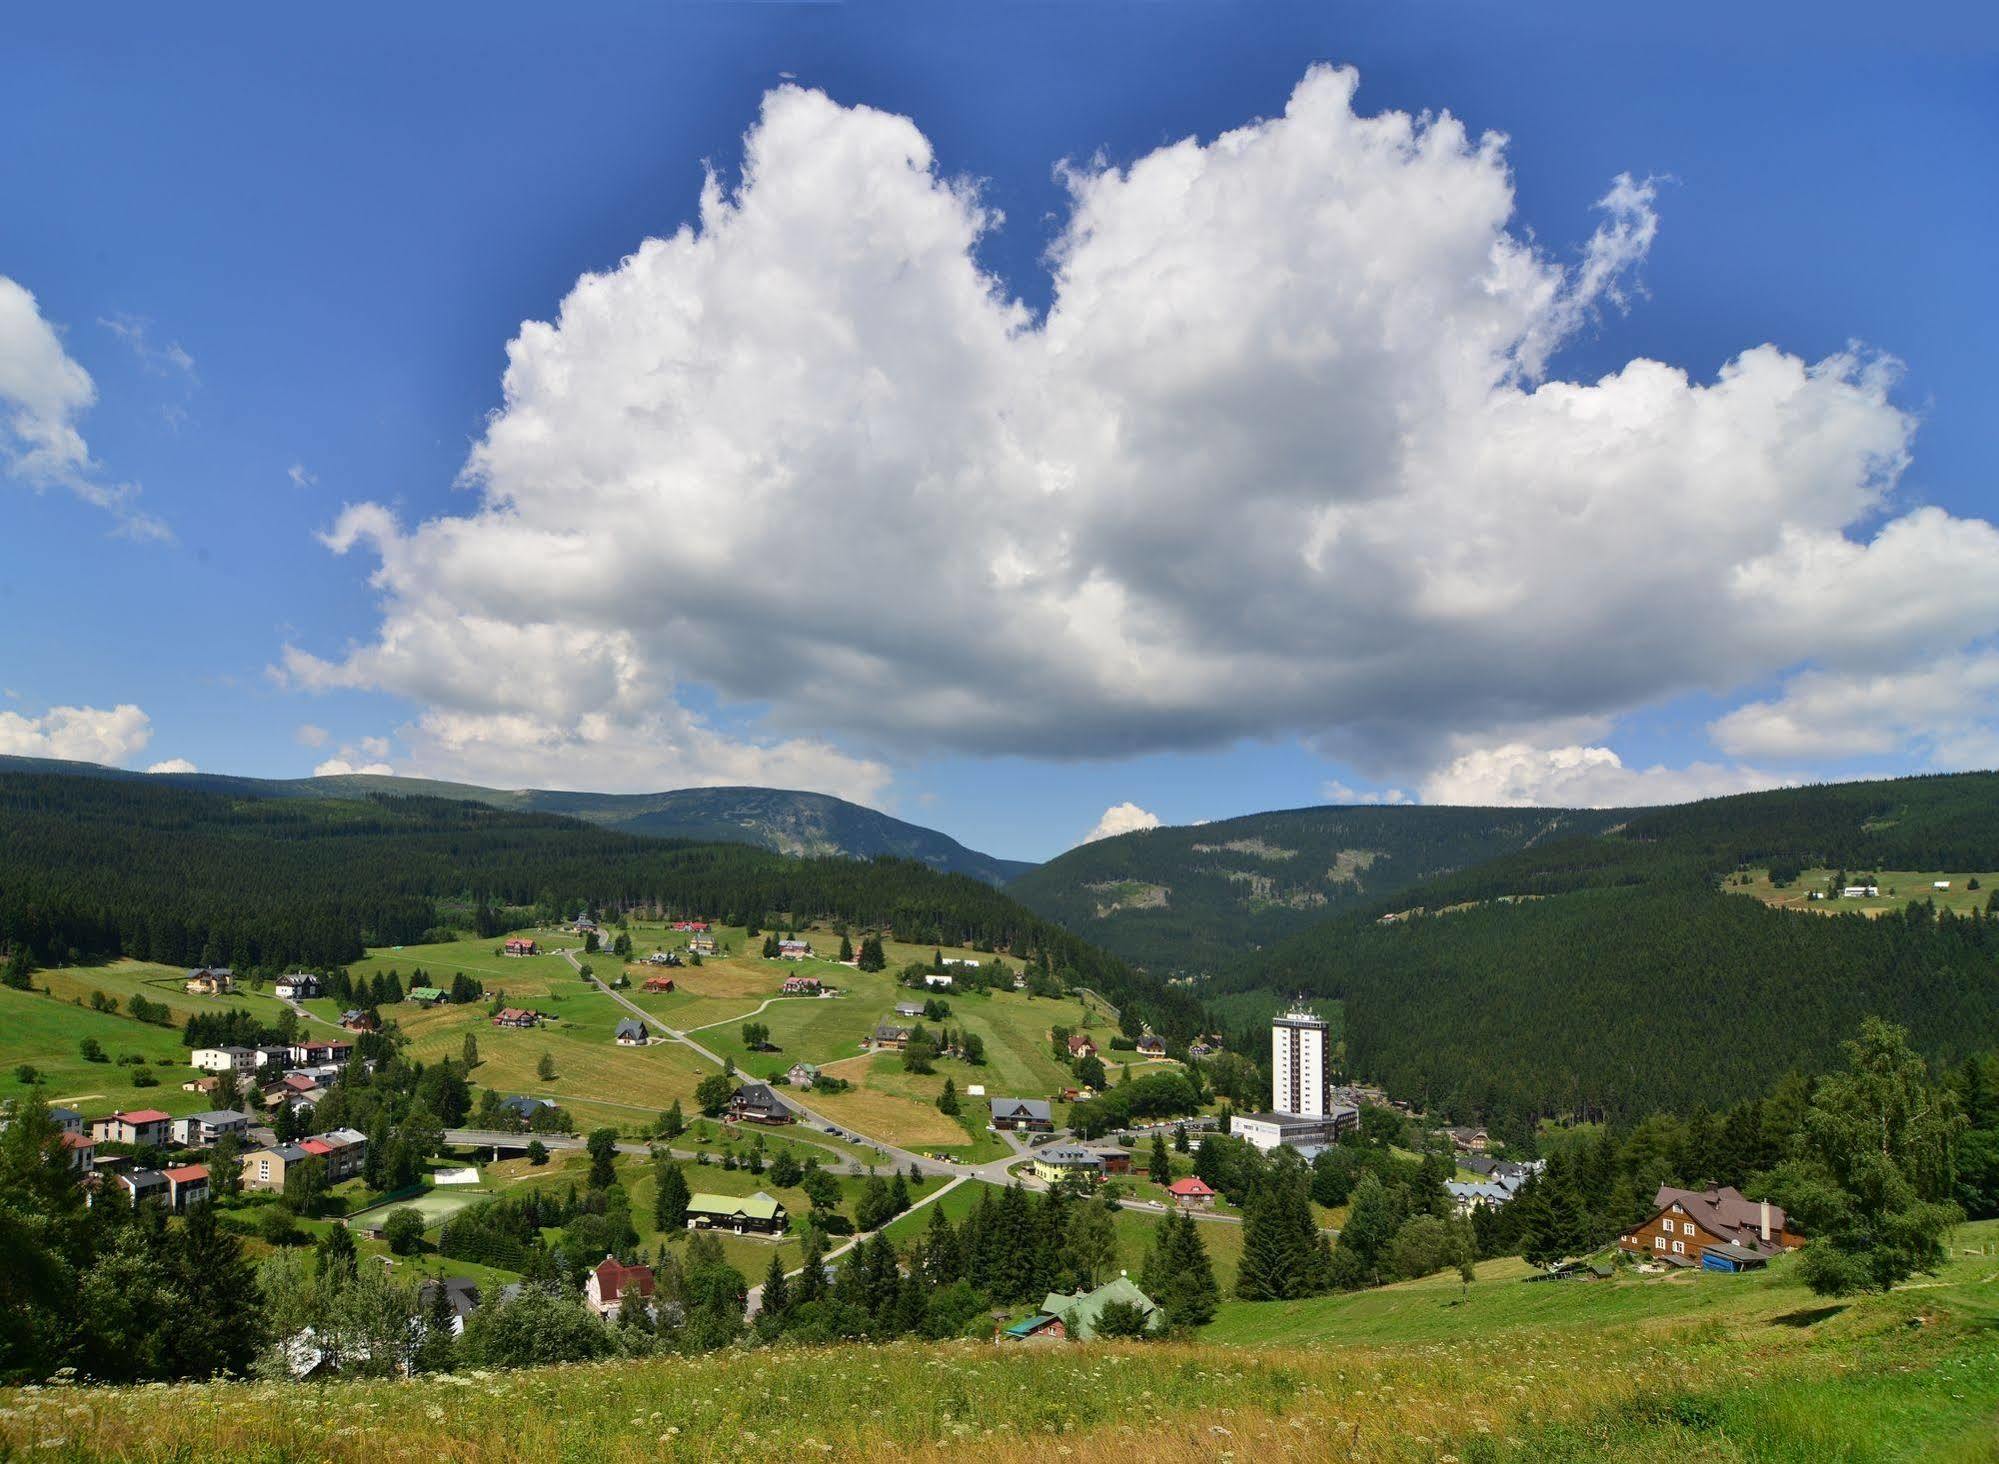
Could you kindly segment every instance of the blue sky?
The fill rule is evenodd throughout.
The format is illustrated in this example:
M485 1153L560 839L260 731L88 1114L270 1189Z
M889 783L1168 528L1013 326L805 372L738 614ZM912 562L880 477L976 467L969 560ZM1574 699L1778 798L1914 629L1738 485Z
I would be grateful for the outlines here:
M610 5L558 18L528 6L347 9L338 23L241 7L10 16L0 57L0 262L93 393L40 411L80 434L88 453L50 469L0 433L0 748L293 777L334 760L526 786L767 779L851 792L1003 856L1044 858L1080 838L1112 804L1173 823L1357 795L1607 802L1681 796L1794 778L1989 764L1993 738L1993 343L1999 73L1988 22L1940 11L1848 23L1818 7L1617 19L1595 7L1118 5L971 7ZM902 145L851 122L857 105L908 119L933 150L935 178L973 180L993 224L971 255L1037 327L1056 302L1050 262L1076 207L1057 163L1130 168L1156 149L1278 117L1315 62L1356 69L1352 114L1443 112L1506 137L1507 237L1538 250L1580 304L1536 381L1590 383L1644 357L1710 384L1726 362L1765 342L1809 364L1859 346L1846 396L1821 382L1728 427L1772 460L1760 519L1724 544L1694 532L1728 501L1672 513L1703 470L1661 460L1594 509L1622 522L1660 506L1658 560L1709 554L1662 590L1656 620L1710 621L1718 589L1784 579L1685 668L1635 673L1661 653L1615 595L1547 587L1570 571L1470 540L1467 579L1508 584L1467 638L1435 630L1435 582L1377 625L1361 569L1265 595L1259 514L1229 510L1243 484L1167 486L1170 445L1095 464L1130 485L1049 525L1050 543L1095 545L1070 579L968 611L921 567L952 539L912 539L861 489L763 508L800 537L770 540L718 590L672 554L707 533L672 465L685 438L637 438L618 473L668 464L657 515L679 525L654 562L686 595L648 598L617 483L591 482L573 501L579 570L542 563L501 532L474 562L411 531L481 510L462 473L487 428L522 321L553 321L579 279L694 221L706 163L732 188L767 92L790 79L837 104L786 123L827 142L786 157L799 205L845 212L838 151ZM1132 196L1103 202L1118 231L1274 237L1297 202L1238 179L1215 196L1249 201L1233 220L1181 218ZM648 301L692 298L691 274L619 298L602 327L568 329L551 360L619 379ZM1615 264L1614 289L1583 294L1602 199L1618 174L1648 181L1656 238ZM1862 547L1901 523L1909 545L1822 576L1771 547L1807 530ZM1102 390L1145 419L1105 303L1072 389ZM525 604L507 639L444 643L459 613L509 621L473 581L517 567ZM525 449L493 466L561 522L563 469ZM1375 229L1335 276L1404 269L1417 241ZM1334 441L1365 457L1364 422L1297 445L1310 470L1341 478ZM518 704L467 681L530 685L523 658L576 668ZM963 540L1024 532L981 511L991 489L963 486ZM585 459L597 426L527 400L514 420L571 430ZM387 508L401 537L333 530L346 504ZM1254 373L1173 383L1221 412ZM772 471L805 483L848 455L824 443ZM1426 185L1385 164L1368 182L1383 209ZM1115 647L1090 628L1107 580L1124 592ZM1028 596L1062 634L996 632ZM770 257L758 279L797 269L820 297L826 259ZM733 591L796 555L783 600ZM1223 361L1217 338L1189 325L1174 359ZM871 543L896 548L910 579L857 568ZM1374 567L1398 571L1426 541L1384 537ZM1459 420L1439 456L1472 462L1480 425ZM720 518L744 503L748 482L703 481ZM1368 368L1380 377L1460 337L1455 329ZM1327 630L1278 655L1281 628L1322 616ZM894 323L900 303L855 289L838 297ZM922 411L948 423L958 357ZM1587 518L1592 473L1548 510ZM1248 449L1227 471L1307 471ZM1907 462L1880 469L1882 433L1907 432ZM1325 180L1341 155L1285 140ZM1901 363L1891 386L1862 379L1876 352ZM728 432L733 398L710 397L697 414ZM813 255L811 230L755 245Z

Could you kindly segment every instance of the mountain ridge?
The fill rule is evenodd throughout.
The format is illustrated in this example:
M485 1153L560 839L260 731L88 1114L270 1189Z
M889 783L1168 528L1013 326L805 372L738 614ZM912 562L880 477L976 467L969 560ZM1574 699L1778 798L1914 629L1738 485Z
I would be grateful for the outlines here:
M0 755L0 771L25 771L119 779L138 779L198 790L265 798L335 798L371 794L443 798L515 811L559 814L620 832L703 842L746 843L788 855L870 858L885 854L914 860L941 872L964 874L999 887L1034 865L974 851L943 833L834 796L814 792L742 786L693 788L629 794L533 789L503 790L455 782L363 773L292 779L266 779L215 773L152 773L68 760Z

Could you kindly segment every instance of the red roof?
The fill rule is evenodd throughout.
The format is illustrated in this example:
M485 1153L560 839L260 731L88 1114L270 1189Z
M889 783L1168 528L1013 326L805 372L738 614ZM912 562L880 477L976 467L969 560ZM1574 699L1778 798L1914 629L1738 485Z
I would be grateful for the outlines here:
M111 1119L115 1121L120 1120L134 1124L149 1124L169 1121L170 1116L165 1112L149 1109L135 1111L114 1113Z
M1197 1176L1188 1176L1173 1182L1168 1188L1168 1193L1180 1197L1196 1197L1213 1196L1215 1192Z
M608 1302L621 1297L628 1288L636 1288L641 1297L651 1297L654 1291L655 1277L652 1268L642 1265L626 1267L608 1255L594 1270L599 1284L599 1294Z
M317 1086L316 1082L311 1078L303 1074L288 1074L282 1080L282 1085L291 1089L296 1092L306 1092Z
M75 1132L65 1132L60 1136L63 1144L71 1148L94 1148L94 1140L86 1134Z
M333 1146L318 1138L314 1137L305 1139L300 1142L300 1147L310 1153L323 1156L333 1153Z
M186 1184L196 1181L204 1181L209 1177L207 1168L202 1165L190 1165L166 1169L164 1172L169 1181L176 1185Z

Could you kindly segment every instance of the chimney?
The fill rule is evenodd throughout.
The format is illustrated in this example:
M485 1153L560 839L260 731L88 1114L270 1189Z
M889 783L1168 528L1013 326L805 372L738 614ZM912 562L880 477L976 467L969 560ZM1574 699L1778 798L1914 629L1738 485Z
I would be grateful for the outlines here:
M1760 1203L1760 1232L1762 1241L1768 1243L1771 1239L1771 1209L1769 1201L1765 1200Z

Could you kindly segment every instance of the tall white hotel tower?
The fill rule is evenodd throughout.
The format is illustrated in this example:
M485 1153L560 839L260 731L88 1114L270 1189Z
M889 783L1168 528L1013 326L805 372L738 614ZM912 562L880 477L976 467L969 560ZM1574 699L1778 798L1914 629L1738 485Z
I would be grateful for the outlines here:
M1328 1023L1303 1008L1302 998L1298 1006L1275 1019L1272 1030L1272 1103L1270 1112L1234 1115L1231 1132L1264 1151L1287 1145L1309 1154L1336 1141L1341 1132L1358 1125L1358 1110L1329 1101L1329 1074L1327 1066Z
M1327 1022L1306 1011L1296 1008L1275 1019L1272 1030L1273 1062L1272 1110L1277 1113L1317 1119L1326 1116L1327 1067L1326 1060Z

